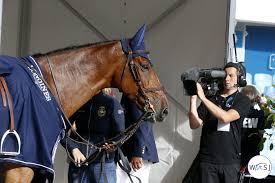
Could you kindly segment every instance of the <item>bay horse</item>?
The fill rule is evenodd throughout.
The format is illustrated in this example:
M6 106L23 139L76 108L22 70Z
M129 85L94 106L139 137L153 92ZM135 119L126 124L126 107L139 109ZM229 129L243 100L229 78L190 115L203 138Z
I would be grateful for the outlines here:
M157 121L163 121L168 113L168 102L165 93L155 72L152 67L148 54L145 50L144 41L145 26L143 26L135 35L132 39L127 39L116 41L109 41L100 43L90 44L74 47L57 50L44 54L33 55L34 60L36 60L41 69L44 78L48 84L49 89L60 105L67 117L71 116L93 96L104 88L112 87L117 88L124 93L127 97L138 105L141 109L146 110L154 114ZM32 182L35 174L35 167L31 165L23 165L10 162L6 162L2 168L4 169L2 177L5 183L27 183Z

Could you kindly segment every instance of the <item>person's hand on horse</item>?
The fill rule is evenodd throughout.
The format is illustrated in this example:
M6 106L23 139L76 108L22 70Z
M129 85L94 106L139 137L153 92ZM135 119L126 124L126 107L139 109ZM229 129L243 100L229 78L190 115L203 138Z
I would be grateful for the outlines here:
M143 165L143 161L142 157L132 157L131 160L132 167L134 171L136 171L140 169L140 167L141 169Z
M80 167L80 163L86 160L85 156L84 156L78 148L74 148L72 151L72 155L73 155L76 166Z
M103 148L103 149L107 151L109 153L114 152L116 149L116 145L115 145L112 143L106 143L102 146Z

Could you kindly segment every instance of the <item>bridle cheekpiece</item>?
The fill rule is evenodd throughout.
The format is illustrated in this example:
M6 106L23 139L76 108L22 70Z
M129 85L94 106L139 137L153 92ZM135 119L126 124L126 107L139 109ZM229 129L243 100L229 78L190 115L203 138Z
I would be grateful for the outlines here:
M141 49L133 50L131 48L129 39L122 39L121 42L122 47L123 51L127 57L127 61L125 64L121 77L121 83L123 78L125 69L127 64L128 64L129 69L132 76L138 88L138 91L137 95L141 96L144 100L145 104L144 109L143 107L144 112L149 112L150 108L153 112L152 114L156 112L155 111L152 104L151 104L149 99L146 95L146 93L151 92L162 90L162 87L158 88L151 88L147 89L143 87L139 74L137 70L137 67L135 63L133 58L138 57L143 57L147 59L150 63L149 53L150 52L146 51L144 46L141 46Z

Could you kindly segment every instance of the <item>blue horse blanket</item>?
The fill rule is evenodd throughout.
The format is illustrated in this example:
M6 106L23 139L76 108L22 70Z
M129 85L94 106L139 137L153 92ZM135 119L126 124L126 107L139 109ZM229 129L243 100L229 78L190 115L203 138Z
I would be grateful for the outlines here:
M17 58L6 56L0 56L0 75L5 76L6 81L12 98L15 123L15 128L21 140L21 151L19 155L15 156L10 156L0 155L0 163L9 162L35 168L46 174L49 182L53 182L54 176L54 172L53 165L56 149L60 139L64 136L65 126L62 113L56 101L43 81L41 80L42 74L38 65L32 57L25 57L24 60L29 63L26 65L21 58ZM9 129L9 112L8 107L3 107L2 96L0 96L0 138L2 138L4 132ZM11 135L4 142L3 147L3 151L17 151L18 147L15 137ZM33 72L35 68L37 72Z

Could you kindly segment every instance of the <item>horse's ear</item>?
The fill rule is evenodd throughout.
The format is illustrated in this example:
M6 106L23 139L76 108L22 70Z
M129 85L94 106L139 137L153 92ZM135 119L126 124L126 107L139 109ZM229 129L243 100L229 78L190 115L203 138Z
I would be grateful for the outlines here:
M131 46L133 47L132 49L136 47L140 47L144 42L144 36L146 29L146 25L144 24L137 32L133 37L131 40Z

